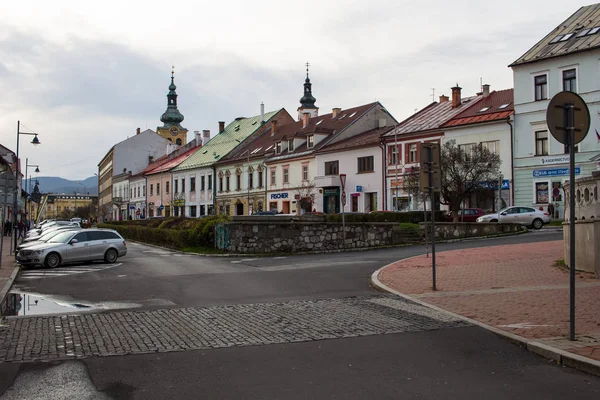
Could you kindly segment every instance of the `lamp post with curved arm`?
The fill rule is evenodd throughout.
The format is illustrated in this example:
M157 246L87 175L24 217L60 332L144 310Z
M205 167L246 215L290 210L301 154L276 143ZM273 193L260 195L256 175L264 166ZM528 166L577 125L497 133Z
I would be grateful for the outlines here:
M39 145L40 143L37 133L21 132L20 129L20 121L18 121L17 126L17 133L16 137L17 141L16 145L15 176L15 182L13 204L13 231L14 239L12 242L14 246L12 250L14 251L16 257L16 251L18 239L17 214L18 214L17 210L18 206L19 187L18 185L20 172L19 169L19 141L20 135L29 135L34 136L31 142L34 145Z

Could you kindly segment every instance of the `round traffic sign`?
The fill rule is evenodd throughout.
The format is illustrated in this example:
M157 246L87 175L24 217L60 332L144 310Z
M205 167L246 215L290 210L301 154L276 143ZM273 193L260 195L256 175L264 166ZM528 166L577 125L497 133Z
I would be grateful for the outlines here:
M554 138L562 144L568 144L568 140L566 128L567 121L565 121L565 107L572 104L573 106L573 127L575 128L574 135L574 143L576 144L582 141L587 134L590 126L590 115L589 110L585 102L580 96L573 92L566 91L562 91L553 96L548 106L546 114L547 126Z

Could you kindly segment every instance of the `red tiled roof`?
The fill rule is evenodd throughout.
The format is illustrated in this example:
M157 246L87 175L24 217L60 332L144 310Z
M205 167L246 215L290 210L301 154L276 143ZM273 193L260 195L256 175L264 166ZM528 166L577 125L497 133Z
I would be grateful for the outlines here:
M275 134L271 134L271 124L266 124L261 129L261 133L256 139L244 146L239 146L235 149L226 157L217 164L245 159L248 155L245 150L249 150L251 159L258 158L262 158L273 155L274 151L274 143L285 138L300 137L315 134L334 135L350 125L378 103L376 102L360 106L342 110L333 118L332 113L316 117L310 119L307 126L303 128L303 121L298 121L291 123L277 126ZM317 150L325 141L322 142L307 150L306 143L297 147L291 152L285 151L276 156L288 156L292 157L296 154L304 152Z
M514 89L505 89L507 90L494 91L450 120L443 125L443 127L450 127L501 120L505 119L514 113Z
M477 96L462 98L461 104L457 108L452 108L452 101L450 100L440 103L434 102L410 117L400 123L395 129L395 133L400 134L405 134L423 132L439 129L446 122L474 104L478 103L483 96ZM386 135L387 136L394 135L394 130Z
M154 168L148 168L156 163L152 164L144 170L144 175L150 175L159 173L167 171L177 166L184 161L198 150L201 149L201 146L197 146L192 148L173 158L169 160L167 155L162 157L157 161L160 165L154 165ZM167 157L167 159L163 160L163 157Z
M381 136L394 128L392 127L385 127L383 128L378 128L359 134L355 136L333 144L324 146L319 152L331 152L349 150L349 149L366 147L380 144Z

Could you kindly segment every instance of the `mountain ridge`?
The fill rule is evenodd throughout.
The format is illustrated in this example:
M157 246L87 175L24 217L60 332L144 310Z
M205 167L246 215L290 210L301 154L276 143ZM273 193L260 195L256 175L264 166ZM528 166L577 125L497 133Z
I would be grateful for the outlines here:
M98 181L96 175L82 180L71 180L60 177L43 177L31 178L30 191L32 191L36 181L38 182L40 193L68 194L76 193L79 194L84 194L97 195L97 187ZM23 187L27 191L27 184L24 180Z

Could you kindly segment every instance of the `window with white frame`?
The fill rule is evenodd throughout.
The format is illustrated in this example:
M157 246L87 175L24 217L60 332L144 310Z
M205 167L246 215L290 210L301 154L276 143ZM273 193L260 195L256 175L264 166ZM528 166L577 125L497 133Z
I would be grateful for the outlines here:
M495 154L499 154L500 149L499 148L499 140L495 140L497 141L490 141L482 142L481 144L482 148L486 149L491 153Z
M573 68L574 69L570 69L562 71L563 89L565 91L575 92L577 91L576 82L576 70Z
M288 167L284 167L283 170L283 184L288 184L289 182L289 169Z
M314 137L315 136L311 135L307 137L307 148L311 148L314 147Z
M399 150L397 145L393 145L391 148L391 157L390 164L393 165L398 165L399 163L398 150Z
M417 161L417 145L416 143L414 144L410 144L409 147L409 163L416 163Z
M271 168L270 172L271 180L271 185L276 185L276 168Z
M469 143L471 144L467 144L459 145L460 150L464 153L464 156L466 160L470 160L472 157L473 153L475 149L476 144L474 143Z
M275 150L276 154L280 154L282 150L282 146L281 142L278 142L277 141L276 146Z
M308 181L308 172L309 174L308 168L309 168L308 164L304 164L303 166L302 164L302 180L304 181Z
M294 142L293 140L289 140L288 145L288 152L290 152L294 151Z
M537 156L548 155L548 132L547 130L544 130L540 131L536 131L535 134L535 148L536 150L535 155Z
M534 77L535 97L535 101L544 100L548 98L547 76L548 75L544 74L542 75L538 75Z

